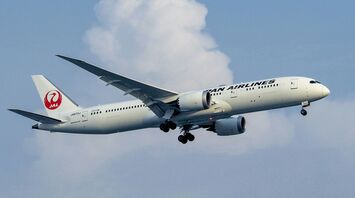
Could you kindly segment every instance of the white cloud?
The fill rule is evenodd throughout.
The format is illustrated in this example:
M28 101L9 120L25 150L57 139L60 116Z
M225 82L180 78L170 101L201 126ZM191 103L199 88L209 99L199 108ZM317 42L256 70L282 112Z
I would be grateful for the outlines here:
M58 133L37 133L35 138L32 140L37 146L34 148L36 153L39 153L39 158L36 162L35 167L35 171L44 173L45 177L55 178L59 181L65 181L69 180L75 183L83 177L91 177L99 172L108 165L108 163L117 158L123 154L128 154L137 150L148 147L152 143L150 135L143 131L138 132L141 139L146 141L140 141L138 145L136 142L135 135L125 133L118 135L94 135L78 135Z
M318 146L330 149L334 149L344 154L351 154L353 157L355 153L354 138L355 140L355 117L353 116L353 112L355 108L355 100L339 100L333 101L325 100L313 104L310 109L310 116L306 119L298 120L297 125L302 127L307 133L314 143Z
M207 9L201 4L193 0L177 0L173 1L159 0L146 1L140 0L133 1L129 0L106 0L99 2L96 8L96 12L100 23L90 29L87 33L85 38L92 53L100 58L105 65L111 66L111 69L117 72L128 75L140 80L176 90L188 90L228 83L233 81L232 73L228 67L229 62L229 58L217 49L217 46L212 37L204 32Z

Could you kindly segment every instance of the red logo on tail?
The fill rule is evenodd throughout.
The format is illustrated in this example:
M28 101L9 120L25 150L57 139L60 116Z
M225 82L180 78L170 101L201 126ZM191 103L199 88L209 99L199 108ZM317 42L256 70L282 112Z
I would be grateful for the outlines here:
M62 101L62 96L60 92L56 90L51 90L53 91L50 91L45 95L44 102L46 108L50 110L54 110L56 109L61 105Z

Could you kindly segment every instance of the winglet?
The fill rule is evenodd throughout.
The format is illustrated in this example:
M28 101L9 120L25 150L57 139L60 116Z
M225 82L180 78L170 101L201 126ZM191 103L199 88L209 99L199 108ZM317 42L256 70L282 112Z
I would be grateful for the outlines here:
M64 59L68 60L66 59L70 59L70 58L62 55L57 54L56 56L60 58Z
M68 57L61 55L56 55L56 56L72 63L77 65L79 63L85 63L85 62L81 60Z

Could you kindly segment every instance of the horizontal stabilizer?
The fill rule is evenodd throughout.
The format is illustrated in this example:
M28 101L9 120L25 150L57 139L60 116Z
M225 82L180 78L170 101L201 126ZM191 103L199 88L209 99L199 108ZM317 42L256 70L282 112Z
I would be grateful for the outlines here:
M44 124L58 124L63 122L60 120L45 116L37 114L30 112L25 111L16 109L7 109L10 111L18 114L31 119Z

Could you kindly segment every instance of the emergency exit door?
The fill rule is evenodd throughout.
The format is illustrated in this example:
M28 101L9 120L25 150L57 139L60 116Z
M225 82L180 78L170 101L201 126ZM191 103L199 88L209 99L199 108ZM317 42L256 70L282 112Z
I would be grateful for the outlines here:
M82 112L81 116L82 118L82 122L88 121L88 113L89 112L86 111Z

